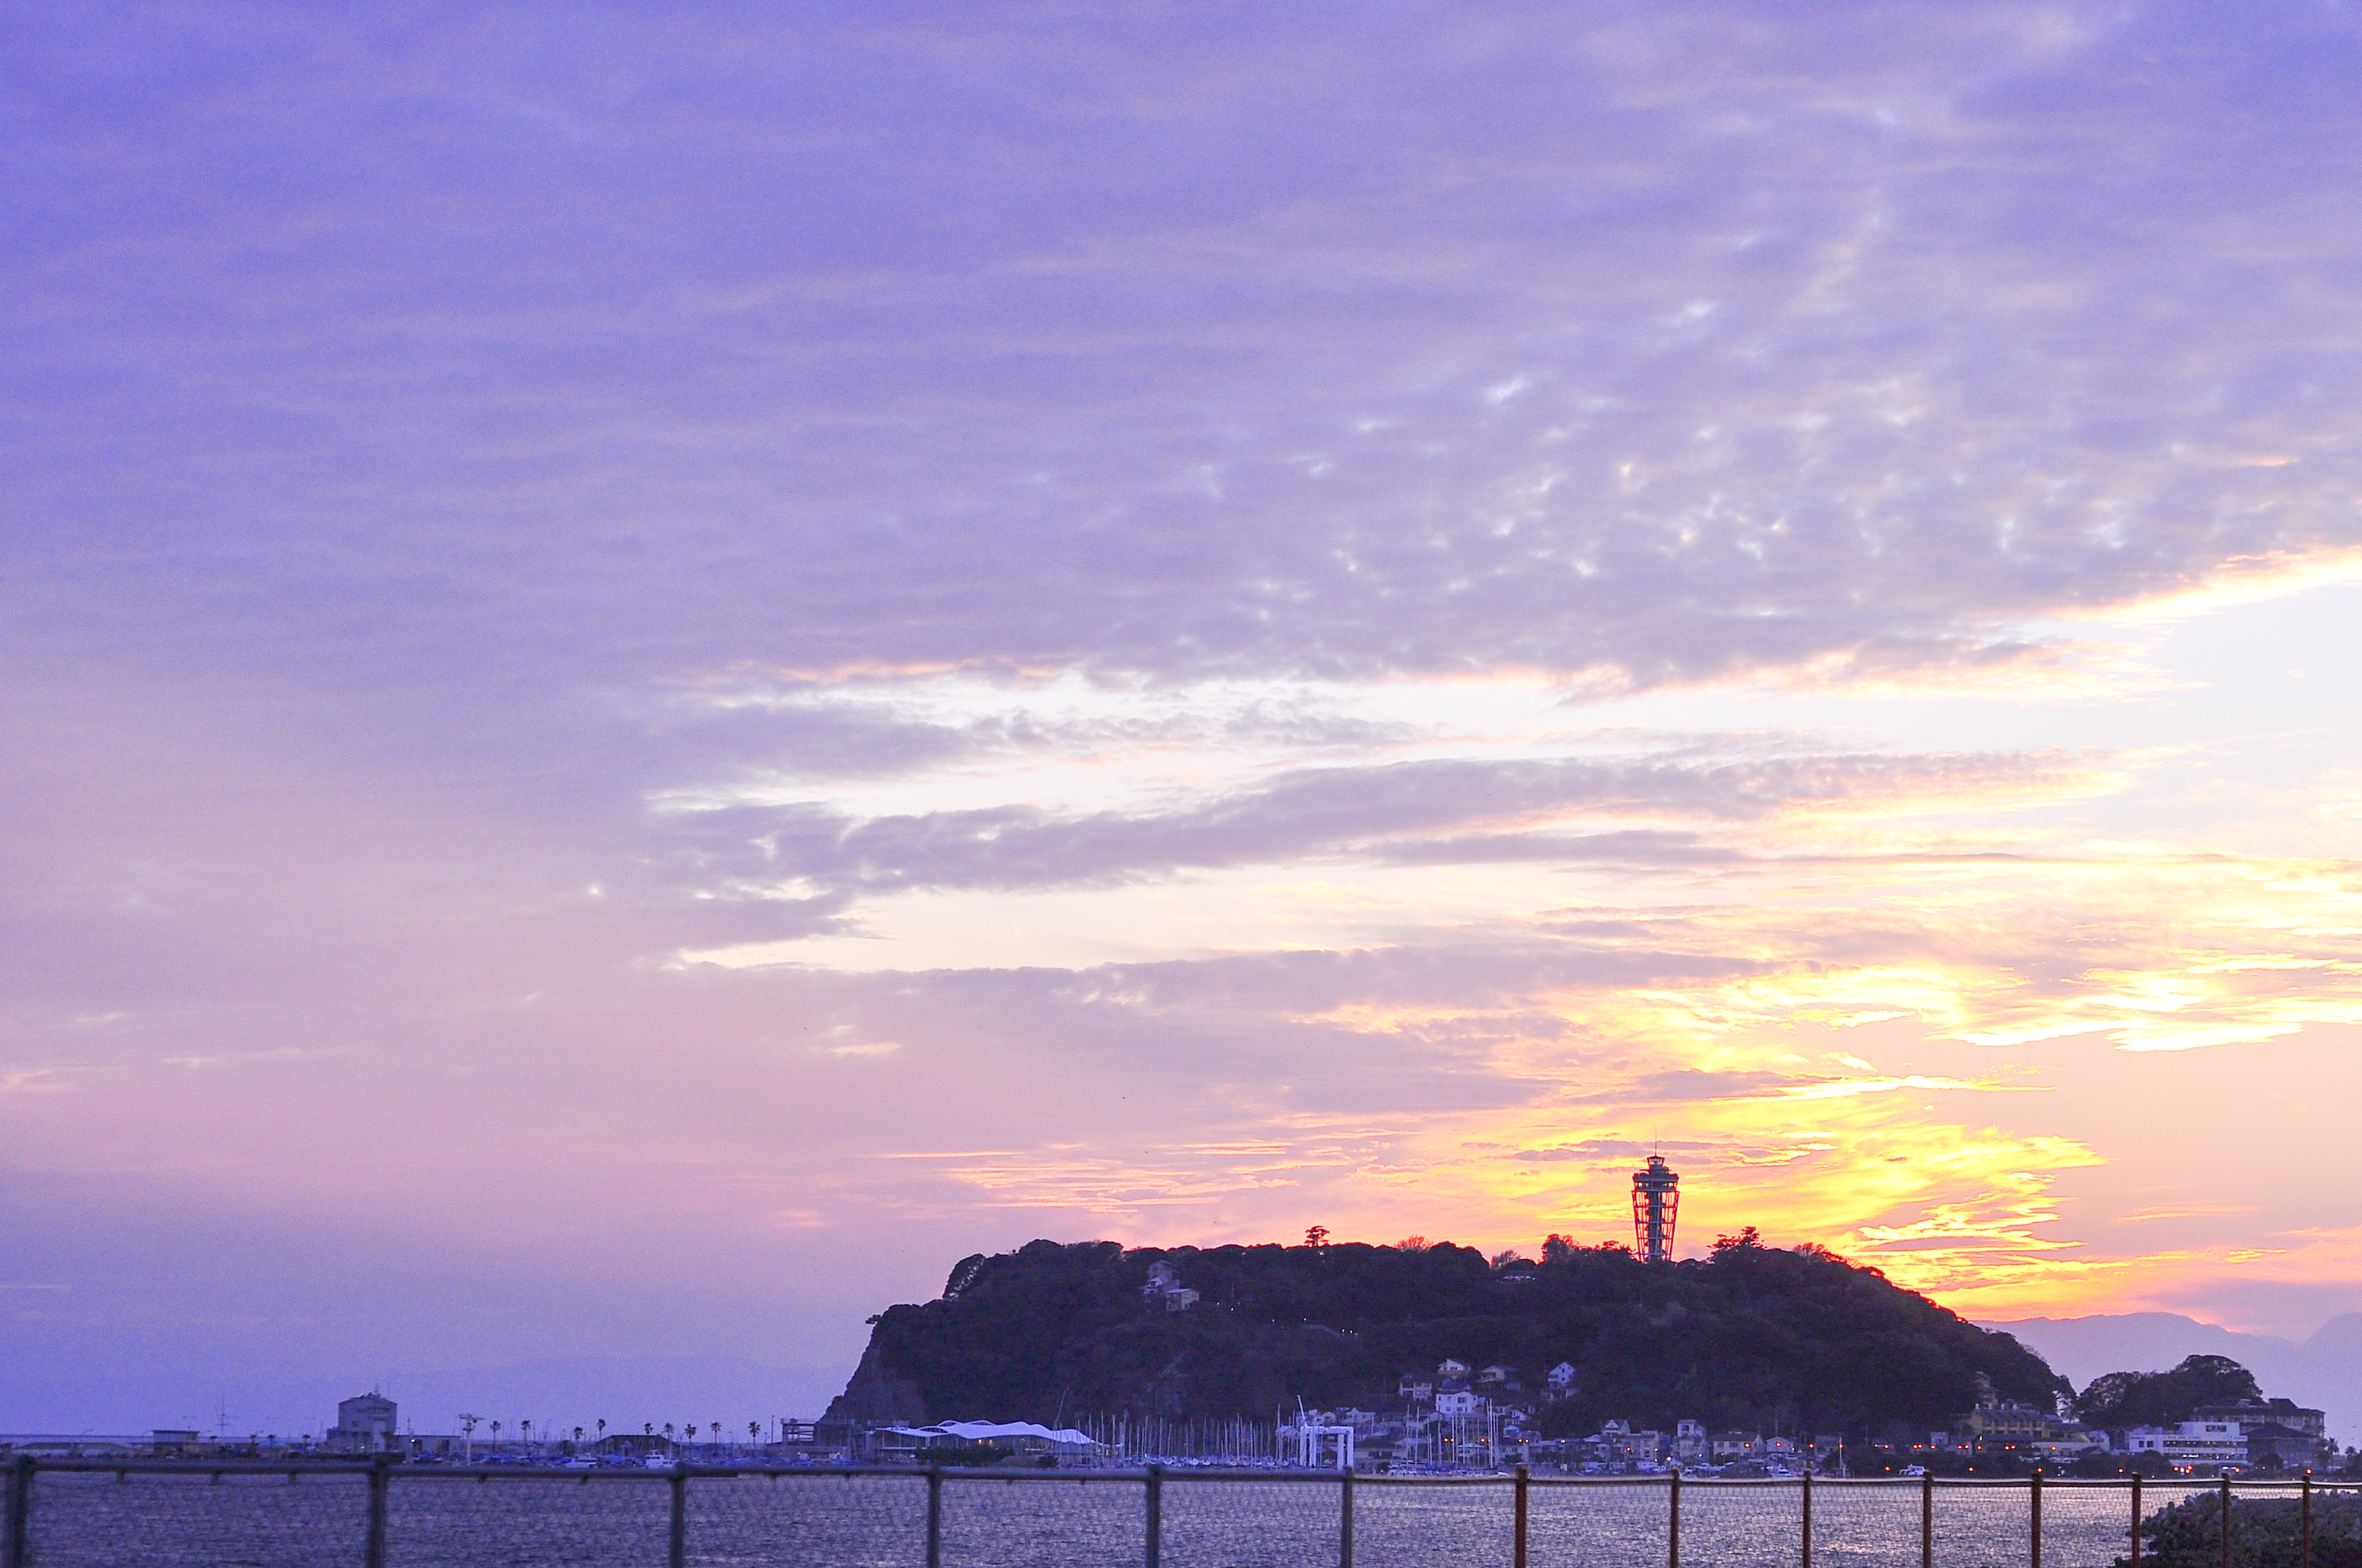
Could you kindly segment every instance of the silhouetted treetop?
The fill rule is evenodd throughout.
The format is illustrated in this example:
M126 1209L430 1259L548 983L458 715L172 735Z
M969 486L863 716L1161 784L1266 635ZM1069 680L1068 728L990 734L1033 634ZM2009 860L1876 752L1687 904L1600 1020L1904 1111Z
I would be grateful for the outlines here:
M2077 1409L2087 1425L2113 1430L2141 1426L2166 1426L2187 1420L2201 1407L2262 1399L2261 1392L2254 1376L2237 1362L2221 1355L2192 1354L2169 1372L2112 1372L2093 1380L2077 1400Z

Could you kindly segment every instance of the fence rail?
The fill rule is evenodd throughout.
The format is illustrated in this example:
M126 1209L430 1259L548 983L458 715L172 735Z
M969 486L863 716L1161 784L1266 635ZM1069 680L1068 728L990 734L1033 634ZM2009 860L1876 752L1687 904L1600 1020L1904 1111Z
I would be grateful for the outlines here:
M1070 1568L1098 1563L1161 1568L1490 1563L1508 1568L2317 1568L2362 1562L2362 1485L2314 1481L1838 1479L1465 1475L1449 1476L1161 1468L1123 1471L696 1465L663 1470L22 1458L7 1465L0 1568L93 1568L119 1563L393 1568L480 1561L595 1564L844 1564L850 1568Z

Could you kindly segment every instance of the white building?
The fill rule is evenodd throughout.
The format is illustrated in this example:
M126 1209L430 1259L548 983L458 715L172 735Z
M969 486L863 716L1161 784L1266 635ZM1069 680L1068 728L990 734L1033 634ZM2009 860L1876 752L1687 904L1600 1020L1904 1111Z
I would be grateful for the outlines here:
M1679 1419L1677 1423L1672 1444L1672 1456L1676 1463L1686 1466L1706 1463L1711 1455L1711 1444L1708 1433L1703 1423L1694 1419Z
M340 1401L336 1426L326 1435L326 1447L341 1452L382 1452L396 1450L396 1403L374 1392Z
M2227 1467L2242 1467L2248 1463L2248 1448L2241 1423L2235 1421L2191 1420L2170 1428L2145 1427L2132 1429L2128 1433L2125 1451L2133 1455L2154 1452L2161 1455L2178 1470L2210 1472Z
M1575 1389L1577 1379L1577 1369L1571 1362L1562 1361L1547 1372L1546 1378L1552 1397L1563 1397Z
M1435 1397L1434 1407L1437 1415L1448 1418L1476 1416L1487 1408L1488 1402L1483 1397L1466 1388L1439 1392Z

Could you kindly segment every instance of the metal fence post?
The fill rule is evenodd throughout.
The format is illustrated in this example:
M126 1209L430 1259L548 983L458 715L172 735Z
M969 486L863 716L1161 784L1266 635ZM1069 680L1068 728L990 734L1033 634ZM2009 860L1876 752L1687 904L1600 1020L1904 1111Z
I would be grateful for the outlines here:
M10 1484L6 1505L5 1525L0 1525L0 1562L6 1568L26 1568L28 1559L28 1528L37 1462L31 1455L21 1455L11 1467Z
M925 1568L940 1568L941 1557L943 1475L940 1467L930 1467L927 1473L928 1490L925 1542Z
M685 1470L677 1464L670 1475L670 1509L668 1561L670 1568L685 1568L687 1554L687 1485L689 1477Z
M1528 1568L1529 1511L1529 1472L1527 1466L1521 1463L1515 1467L1513 1483L1514 1503L1513 1568Z
M1163 1465L1152 1463L1146 1468L1145 1498L1145 1568L1160 1568L1161 1555Z
M1922 1473L1921 1520L1922 1568L1933 1568L1933 1513L1934 1478L1931 1473Z
M2038 1465L2032 1474L2029 1491L2030 1561L2031 1568L2042 1568L2042 1486L2043 1475Z
M1677 1463L1672 1469L1669 1488L1669 1538L1668 1562L1669 1568L1680 1568L1680 1537L1681 1517L1680 1507L1682 1473Z
M2309 1468L2301 1478L2301 1568L2312 1568L2312 1475Z
M1812 1472L1808 1466L1802 1474L1801 1568L1812 1568Z
M2142 1479L2136 1472L2131 1481L2131 1518L2129 1568L2139 1568L2143 1516L2142 1504Z
M1341 1474L1340 1568L1353 1568L1354 1485L1354 1474L1350 1468Z
M2231 1477L2226 1470L2222 1475L2220 1483L2221 1517L2220 1545L2220 1558L2222 1568L2230 1568L2231 1550L2231 1517L2232 1485Z
M365 1568L384 1568L386 1558L386 1542L390 1461L385 1455L379 1455L372 1459L367 1484L367 1517L364 1560Z

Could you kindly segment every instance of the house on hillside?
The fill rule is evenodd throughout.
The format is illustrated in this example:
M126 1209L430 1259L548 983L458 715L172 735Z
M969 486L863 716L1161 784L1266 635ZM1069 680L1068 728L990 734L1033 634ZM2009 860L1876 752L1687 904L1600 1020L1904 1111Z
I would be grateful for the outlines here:
M1158 1260L1150 1264L1147 1280L1142 1288L1142 1297L1152 1309L1171 1312L1189 1310L1201 1299L1200 1291L1182 1286L1177 1273L1169 1262Z
M1957 1428L1979 1450L2057 1441L2068 1435L2068 1426L2054 1412L2008 1400L1979 1405L1961 1419Z
M1570 1362L1562 1361L1549 1370L1546 1375L1549 1397L1554 1399L1566 1397L1576 1390L1578 1376L1577 1368Z

